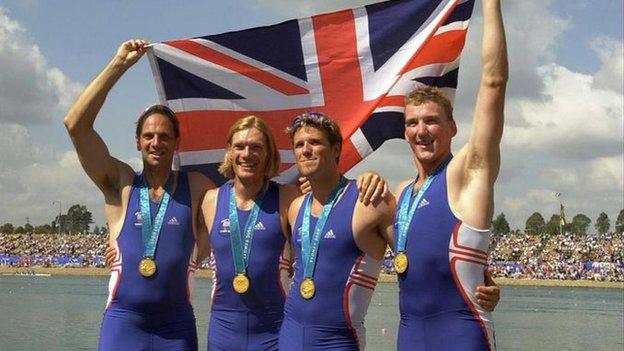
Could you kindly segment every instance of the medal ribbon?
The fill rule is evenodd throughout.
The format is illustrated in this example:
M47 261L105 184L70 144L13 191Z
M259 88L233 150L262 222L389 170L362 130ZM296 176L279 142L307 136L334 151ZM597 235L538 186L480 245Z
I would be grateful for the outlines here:
M260 192L256 197L254 201L254 205L248 218L245 227L244 238L241 238L237 209L235 192L233 182L230 188L229 210L230 232L230 240L236 273L246 273L255 226L256 225L260 208L268 188L268 182L265 182Z
M327 202L323 207L321 215L316 224L312 238L310 240L310 222L312 199L312 193L307 195L305 201L306 201L304 211L301 230L302 232L302 242L301 246L302 250L302 259L304 263L304 278L310 278L313 276L322 232L330 212L333 207L335 202L346 186L348 181L342 176L339 183L337 186L332 192Z
M405 251L407 232L410 223L423 195L440 172L448 163L452 158L452 153L427 179L416 195L414 195L412 190L410 194L406 194L404 195L400 205L398 218L396 248L395 252L401 252ZM416 181L415 181L409 185L413 190Z
M152 224L151 216L149 195L148 186L144 175L142 175L140 190L140 208L142 219L141 226L143 249L143 257L153 259L160 234L164 218L170 199L169 189L173 180L172 176L169 177L164 188L164 193L160 202L154 222Z

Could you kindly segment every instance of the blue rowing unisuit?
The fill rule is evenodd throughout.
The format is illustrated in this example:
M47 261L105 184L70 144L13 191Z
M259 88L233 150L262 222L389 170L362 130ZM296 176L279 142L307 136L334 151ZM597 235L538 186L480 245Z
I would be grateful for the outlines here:
M352 219L358 196L358 190L354 181L349 181L348 185L330 213L322 233L314 274L315 295L309 301L302 297L299 290L304 274L304 266L301 249L301 230L304 205L300 208L293 230L293 247L295 251L295 271L293 284L286 301L284 321L280 333L280 350L359 350L364 349L366 338L364 328L364 318L378 279L380 262L367 255L358 248L354 239L352 229ZM318 219L311 215L310 226L311 232L315 227Z
M491 314L478 305L474 294L476 287L483 284L489 240L489 231L474 229L463 223L452 213L447 200L447 168L444 168L419 201L418 208L409 223L406 240L406 252L409 264L406 272L398 275L399 287L400 320L397 347L400 351L441 350L457 351L472 350L493 350L495 346ZM413 190L411 185L402 192L399 202ZM395 218L395 233L397 229L398 214Z
M233 290L232 280L236 274L232 253L228 209L230 193L230 183L219 187L214 221L210 231L210 240L212 249L214 274L211 311L208 335L209 350L276 350L278 333L283 318L284 292L280 275L280 264L284 267L285 263L281 256L285 243L285 237L280 225L279 204L279 184L270 181L267 192L260 208L248 260L247 275L250 281L250 286L247 292L240 294ZM237 209L239 223L246 223L251 211Z
M196 248L192 225L191 197L187 173L178 172L178 185L170 200L165 216L155 255L157 271L153 277L145 278L139 272L138 267L143 254L143 247L141 231L142 221L139 203L140 176L136 174L131 190L123 226L116 242L118 256L112 266L112 272L109 287L109 296L100 333L99 350L169 350L173 349L188 350L197 350L197 342L195 321L190 300L190 280L196 268ZM150 200L150 210L153 218L159 205Z

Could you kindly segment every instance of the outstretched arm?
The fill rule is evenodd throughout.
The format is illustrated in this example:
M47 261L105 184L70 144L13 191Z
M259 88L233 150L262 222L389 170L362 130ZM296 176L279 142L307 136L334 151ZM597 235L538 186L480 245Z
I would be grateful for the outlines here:
M130 168L128 166L110 156L108 149L103 141L93 128L94 121L102 106L110 90L127 69L131 67L145 53L148 42L143 40L130 40L123 43L118 49L116 54L110 62L103 70L87 87L66 115L64 122L74 145L84 170L100 189L106 193L111 190L119 190L119 175L122 168Z
M500 144L503 132L504 118L503 114L506 85L508 78L508 66L506 42L502 18L500 0L483 0L483 18L484 22L482 44L482 71L481 82L476 102L474 119L470 136L467 147L466 161L464 167L467 172L477 170L484 175L487 181L492 185L496 179L500 165Z
M500 145L503 129L504 119L503 115L505 92L508 75L507 53L504 29L502 19L500 0L483 0L483 16L484 20L482 46L482 72L481 81L476 103L474 119L470 136L468 142L458 153L449 166L449 197L452 203L453 211L466 223L478 228L489 228L494 209L494 186L500 167Z

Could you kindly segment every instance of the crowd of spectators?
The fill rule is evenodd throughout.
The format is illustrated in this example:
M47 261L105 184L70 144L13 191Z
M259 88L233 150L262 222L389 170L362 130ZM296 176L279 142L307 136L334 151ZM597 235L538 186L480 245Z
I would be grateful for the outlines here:
M577 280L581 279L607 281L624 281L624 242L622 233L610 233L599 235L576 235L570 234L531 236L522 234L511 234L492 237L490 249L490 261L493 268L495 277L521 278L528 279L544 279Z
M493 270L493 277L500 277L522 279L594 280L603 281L624 281L624 242L622 234L586 235L565 234L561 235L528 235L524 233L515 232L505 235L492 235L490 247L489 262ZM394 273L392 262L392 253L389 249L384 257L383 272L390 274Z
M490 265L494 270L494 277L501 277L527 279L548 279L571 280L584 279L606 281L624 281L624 242L622 234L586 235L565 234L561 235L527 235L523 233L513 232L506 235L492 236L490 248ZM90 234L0 234L0 265L22 267L40 266L83 267L104 267L104 255L107 243L107 236ZM392 253L387 250L383 266L384 272L393 274ZM207 269L209 265L207 260L200 266Z
M38 266L49 267L55 266L70 267L104 267L104 252L106 248L107 240L107 235L81 234L6 234L0 233L0 265L6 265L20 267Z

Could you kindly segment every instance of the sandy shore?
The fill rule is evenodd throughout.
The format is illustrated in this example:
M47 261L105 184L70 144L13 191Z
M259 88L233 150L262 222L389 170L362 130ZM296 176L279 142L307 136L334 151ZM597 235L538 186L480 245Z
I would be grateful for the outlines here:
M545 286L568 287L614 288L624 289L624 283L620 282L607 282L583 280L571 281L573 280L547 280L496 278L497 284L504 286ZM30 272L55 275L76 276L108 276L111 272L105 268L51 268L37 267L19 268L4 266L0 266L0 275L5 274L13 274L21 272ZM380 274L379 282L387 282L392 283L396 282L396 276L392 275ZM209 278L213 273L209 270L200 270L196 272L196 277L201 278Z

